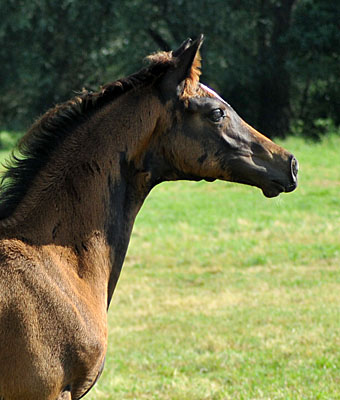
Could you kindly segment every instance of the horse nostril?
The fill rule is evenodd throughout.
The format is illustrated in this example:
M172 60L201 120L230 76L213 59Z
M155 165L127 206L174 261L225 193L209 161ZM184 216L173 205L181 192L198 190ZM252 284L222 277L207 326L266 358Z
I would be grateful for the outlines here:
M291 173L294 180L295 182L297 179L297 177L299 166L297 159L293 156L291 158Z

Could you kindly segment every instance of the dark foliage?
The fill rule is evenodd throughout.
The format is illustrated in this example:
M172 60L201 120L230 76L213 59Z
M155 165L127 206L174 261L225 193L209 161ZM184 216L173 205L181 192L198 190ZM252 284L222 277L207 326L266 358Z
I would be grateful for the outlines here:
M195 37L202 32L207 36L203 48L203 81L221 93L245 119L269 136L284 136L290 132L292 125L298 124L308 136L313 128L318 130L317 119L328 119L339 125L340 63L340 8L339 3L329 0L227 0L199 0L193 1L171 0L131 0L127 1L107 0L98 2L69 0L54 2L50 0L8 0L2 4L3 16L0 27L0 53L2 61L0 111L0 128L26 129L36 117L55 105L71 97L83 87L96 87L138 70L144 56L160 49L176 48L187 36Z

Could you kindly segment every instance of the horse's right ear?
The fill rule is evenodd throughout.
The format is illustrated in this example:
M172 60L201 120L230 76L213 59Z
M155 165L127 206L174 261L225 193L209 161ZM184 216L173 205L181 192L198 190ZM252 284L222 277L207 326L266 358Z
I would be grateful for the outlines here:
M170 68L168 72L165 75L162 81L161 88L163 95L167 98L172 97L173 95L178 93L178 88L181 83L187 79L192 79L193 76L197 77L197 84L200 73L199 71L200 65L200 59L199 50L203 41L203 35L200 35L200 37L194 41L187 39L177 50L173 51L172 56L176 59L174 63L174 67Z

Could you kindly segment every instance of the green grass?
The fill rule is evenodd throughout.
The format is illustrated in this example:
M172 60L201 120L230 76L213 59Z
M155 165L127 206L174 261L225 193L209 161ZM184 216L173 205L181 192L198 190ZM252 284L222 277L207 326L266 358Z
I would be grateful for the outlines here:
M124 269L109 312L109 347L105 369L102 378L87 399L160 399L164 400L277 399L340 399L340 199L340 137L330 136L317 145L292 138L282 143L300 160L300 184L297 191L272 200L266 199L258 189L221 182L212 184L183 182L162 184L152 192L137 219Z
M308 143L294 137L280 143L295 154L300 163L299 190L275 199L266 199L258 189L224 182L208 183L181 182L162 184L150 194L137 219L124 268L109 311L109 346L103 375L86 399L151 399L174 400L279 399L340 399L340 137L330 135L319 143Z

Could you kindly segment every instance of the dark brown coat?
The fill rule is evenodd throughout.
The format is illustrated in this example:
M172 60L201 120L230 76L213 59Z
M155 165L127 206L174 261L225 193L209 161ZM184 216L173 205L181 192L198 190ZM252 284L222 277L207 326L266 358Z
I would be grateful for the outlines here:
M199 180L223 179L258 186L268 198L296 188L297 162L292 155L263 136L240 119L233 109L212 90L199 83L200 60L198 52L202 38L194 42L188 40L176 51L152 56L148 68L128 78L106 86L99 93L84 92L74 99L51 110L35 123L21 143L21 157L9 167L1 190L0 231L0 398L6 400L34 400L79 399L91 388L103 367L107 344L107 309L122 267L135 217L150 190L161 181L182 179Z

